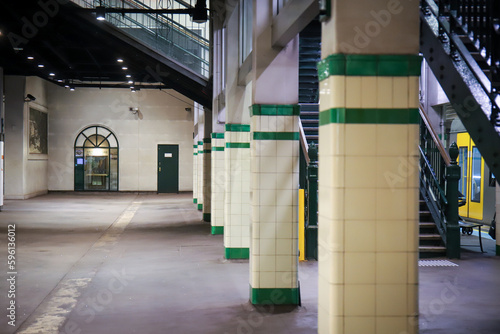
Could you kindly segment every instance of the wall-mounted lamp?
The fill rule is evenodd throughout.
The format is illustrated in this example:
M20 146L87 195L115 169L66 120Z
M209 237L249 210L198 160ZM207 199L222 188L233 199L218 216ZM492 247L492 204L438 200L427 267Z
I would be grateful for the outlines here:
M139 112L139 108L137 107L130 107L129 110L132 114L137 114Z
M27 95L24 99L25 102L31 102L36 100L36 97L32 96L34 95L28 94Z

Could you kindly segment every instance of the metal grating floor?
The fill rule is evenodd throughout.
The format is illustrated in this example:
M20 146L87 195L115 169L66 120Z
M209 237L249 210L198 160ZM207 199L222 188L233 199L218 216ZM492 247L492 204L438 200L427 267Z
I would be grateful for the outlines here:
M459 266L459 265L450 261L446 260L419 260L419 267L452 267Z

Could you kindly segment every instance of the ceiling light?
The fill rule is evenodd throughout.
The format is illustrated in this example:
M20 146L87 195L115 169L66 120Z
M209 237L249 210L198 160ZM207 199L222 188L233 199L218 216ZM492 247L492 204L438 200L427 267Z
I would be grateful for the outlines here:
M134 81L130 80L129 79L128 84L133 84L133 82Z
M44 65L42 64L38 64L39 69L40 68L44 68Z
M118 57L117 62L122 63L123 61L123 59L119 58Z
M127 70L129 68L125 66L124 67L123 65L122 70Z
M106 13L105 7L101 6L97 6L96 9L96 19L100 21L101 21L105 20L105 11Z
M55 76L55 73L50 73L49 76Z
M74 86L70 86L70 91L75 91L75 87Z
M126 75L127 78L131 78L131 75L129 74Z
M34 57L32 56L27 56L27 59L30 60L34 60Z
M61 79L56 80L60 83L62 83L64 81Z

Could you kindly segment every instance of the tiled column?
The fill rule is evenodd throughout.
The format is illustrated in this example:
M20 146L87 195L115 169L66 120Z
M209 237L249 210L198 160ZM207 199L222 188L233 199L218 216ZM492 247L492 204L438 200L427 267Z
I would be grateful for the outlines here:
M330 55L319 64L320 82L319 197L319 333L418 333L418 279L417 272L418 250L418 173L400 173L405 167L418 165L418 80L421 59L417 56L347 55ZM403 180L395 185L386 177L395 173Z
M196 137L195 139L195 144L193 144L193 203L197 205L198 195L198 147Z
M418 334L418 196L419 192L418 171L409 171L408 166L418 165L418 78L420 74L418 1L362 0L358 1L332 0L331 20L323 23L322 46L322 60L318 65L320 85L319 182L319 292L318 323L319 333L373 334L377 333ZM390 175L399 175L398 182L394 183Z
M211 189L212 193L211 200L211 234L223 234L224 230L224 214L225 184L225 167L224 163L225 159L225 151L224 153L225 146L224 133L212 133L212 152L211 156L212 160L211 181Z
M226 124L225 129L225 162L226 178L225 187L224 228L224 239L225 255L226 259L249 259L250 229L249 225L250 221L249 215L250 213L250 199L249 195L250 189L250 125L244 124Z
M197 208L198 210L202 210L204 201L203 194L203 179L204 181L203 173L204 165L203 161L204 157L203 150L203 141L199 139L197 143L198 147L198 153L197 158L198 156L197 167L198 169L197 174L198 172L197 181L197 194L198 198L197 203Z
M297 214L298 206L299 140L298 120L300 112L299 105L253 105L251 122L252 128L251 173L252 212L251 233L250 284L250 299L253 304L299 304L299 296L297 275L298 257L298 218Z
M203 141L203 199L202 216L204 221L209 222L211 221L211 160L211 138L204 138Z

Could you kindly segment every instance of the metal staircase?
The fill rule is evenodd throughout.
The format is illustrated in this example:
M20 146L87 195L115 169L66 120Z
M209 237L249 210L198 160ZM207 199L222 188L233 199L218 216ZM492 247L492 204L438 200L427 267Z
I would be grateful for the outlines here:
M189 29L165 14L135 13L117 13L107 12L106 17L106 22L100 26L131 45L156 58L159 63L168 67L177 76L181 75L189 78L193 83L193 87L180 87L174 83L179 80L167 74L164 79L159 75L160 80L165 79L172 88L202 104L211 107L211 97L209 77L210 65L209 61L210 47L209 40L203 37L198 29ZM146 10L153 10L143 2L134 0L104 0L100 1L86 0L71 0L75 4L88 9L94 8L101 5L106 8L116 8ZM173 1L175 8L188 8L190 5L184 1ZM192 92L191 90L200 90L204 92Z
M500 99L498 95L500 86L500 2L495 0L421 0L421 51L452 105L494 175L500 175L500 122L499 109Z

